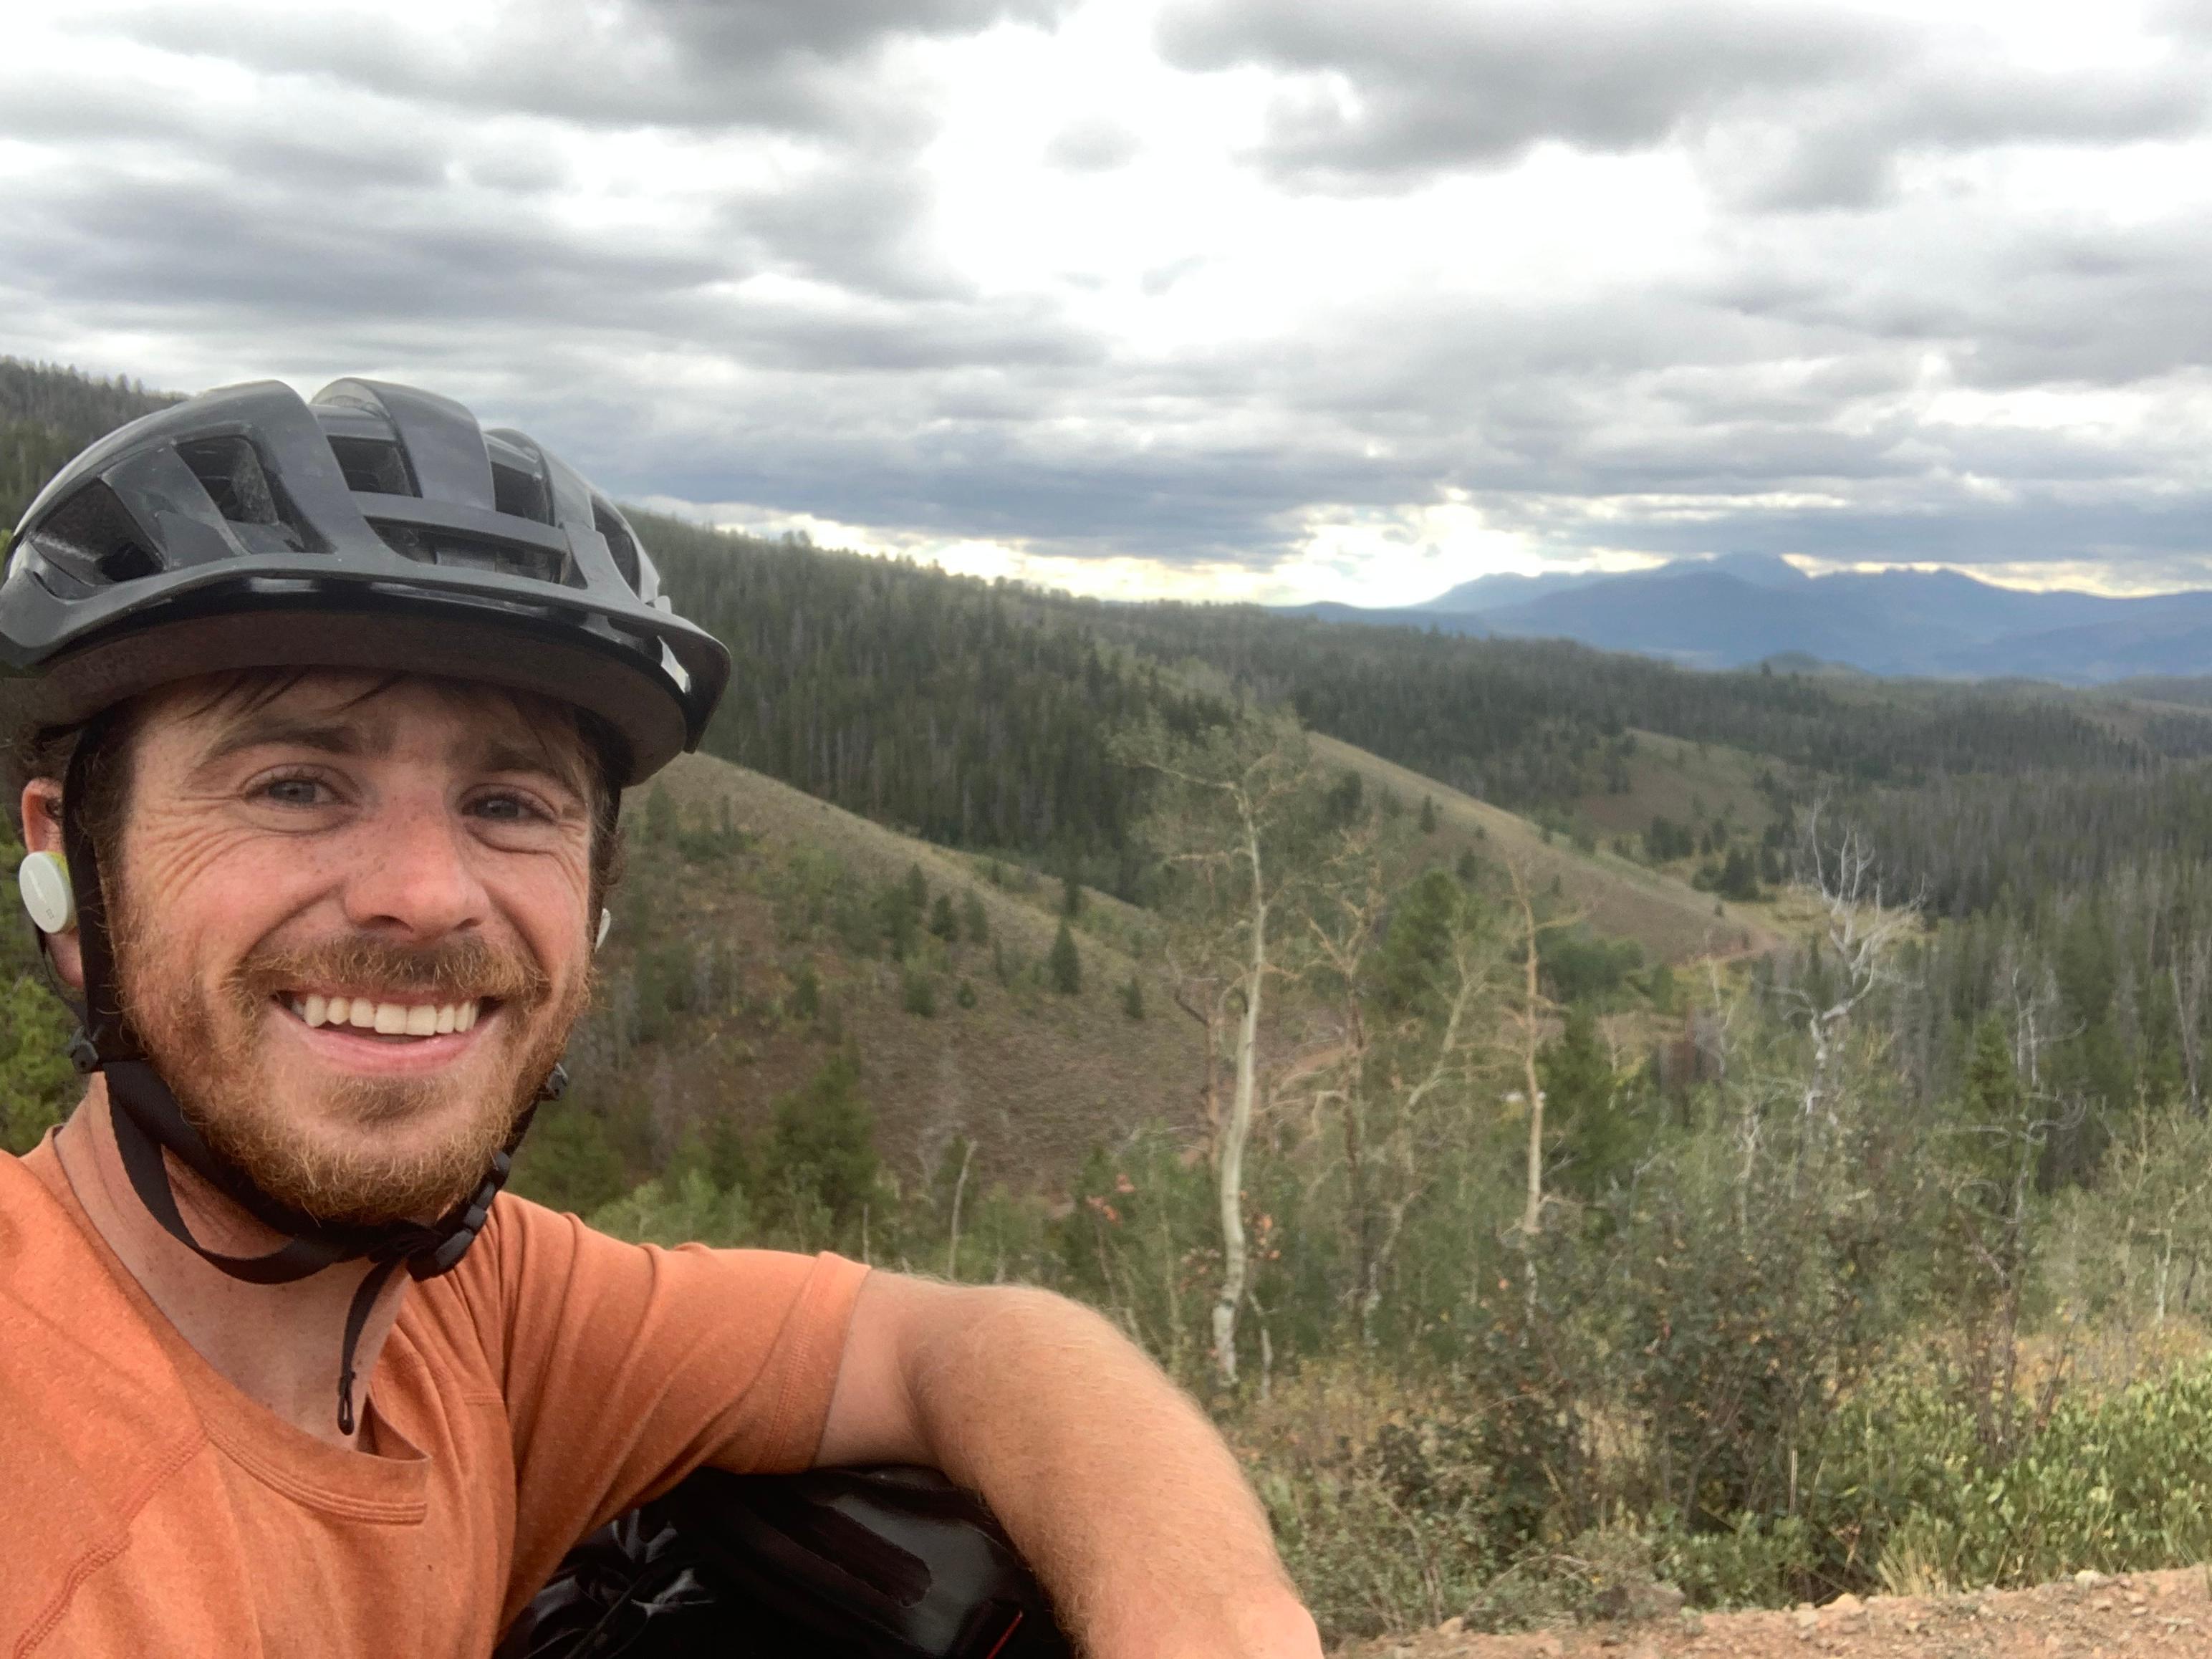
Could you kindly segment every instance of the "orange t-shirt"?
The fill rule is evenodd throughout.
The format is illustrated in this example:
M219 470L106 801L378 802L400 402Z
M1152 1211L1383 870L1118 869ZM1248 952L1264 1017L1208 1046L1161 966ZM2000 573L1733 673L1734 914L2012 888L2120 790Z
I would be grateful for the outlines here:
M835 1256L631 1246L507 1195L459 1267L410 1289L371 1380L378 1455L334 1447L278 1419L216 1373L162 1316L90 1227L48 1144L21 1159L0 1157L0 1655L271 1659L480 1659L578 1538L706 1462L740 1471L800 1469L817 1449L864 1267Z

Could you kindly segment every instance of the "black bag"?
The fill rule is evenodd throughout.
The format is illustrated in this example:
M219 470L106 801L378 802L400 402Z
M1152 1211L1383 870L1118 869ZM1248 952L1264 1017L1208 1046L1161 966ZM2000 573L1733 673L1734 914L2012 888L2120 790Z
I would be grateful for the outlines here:
M577 1546L504 1637L493 1659L1073 1659L1043 1593L984 1504L931 1469L887 1468L815 1470L790 1477L744 1476L702 1468L661 1498L623 1516Z

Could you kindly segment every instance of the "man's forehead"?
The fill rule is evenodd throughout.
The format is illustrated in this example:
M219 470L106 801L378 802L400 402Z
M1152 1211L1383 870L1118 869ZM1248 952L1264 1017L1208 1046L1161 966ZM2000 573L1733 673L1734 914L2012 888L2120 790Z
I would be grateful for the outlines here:
M209 760L264 744L289 743L338 753L374 755L428 744L447 757L501 769L544 770L583 793L588 759L573 714L561 704L495 687L428 677L313 669L257 672L215 677L173 687L150 714L154 726L173 720L188 729Z

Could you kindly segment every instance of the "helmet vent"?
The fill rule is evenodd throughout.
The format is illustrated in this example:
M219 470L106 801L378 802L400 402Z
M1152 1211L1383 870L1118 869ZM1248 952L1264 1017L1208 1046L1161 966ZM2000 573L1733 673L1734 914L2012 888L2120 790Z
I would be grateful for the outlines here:
M215 437L179 443L175 453L197 477L224 520L237 523L275 526L283 522L271 484L251 442L239 437Z
M532 472L494 460L492 464L495 510L500 514L527 519L541 524L550 525L555 523L545 482Z
M356 492L419 497L420 492L409 467L404 448L396 441L334 435L327 439L343 471L348 489Z
M604 502L595 499L593 502L594 526L606 542L618 570L633 592L638 591L641 584L640 559L636 544L619 517Z
M140 528L107 484L94 479L76 491L38 526L33 537L42 551L83 580L113 584L137 580L163 570L161 561L146 544Z
M436 528L370 520L371 526L392 550L414 562L448 568L471 569L525 578L556 586L581 586L581 577L566 555L534 547Z

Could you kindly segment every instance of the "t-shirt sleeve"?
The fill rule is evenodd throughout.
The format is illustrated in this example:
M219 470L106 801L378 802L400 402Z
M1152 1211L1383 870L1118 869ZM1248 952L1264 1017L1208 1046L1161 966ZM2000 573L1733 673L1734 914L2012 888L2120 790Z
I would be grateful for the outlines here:
M743 1472L791 1472L811 1465L821 1439L865 1266L836 1255L630 1245L520 1199L502 1195L481 1243L495 1246L459 1288L481 1322L486 1291L495 1297L504 1330L480 1330L489 1358L504 1364L503 1393L512 1433L517 1479L517 1568L550 1549L546 1569L579 1538L620 1512L659 1494L702 1463ZM495 1287L478 1277L486 1267L496 1275Z

